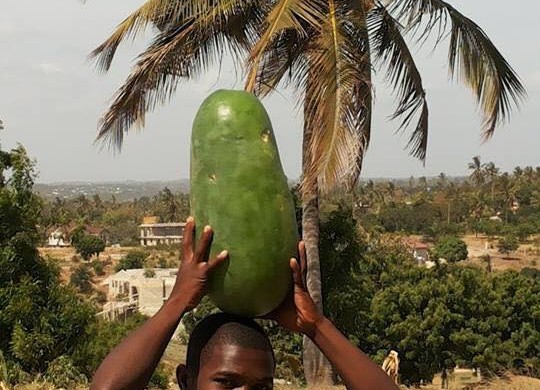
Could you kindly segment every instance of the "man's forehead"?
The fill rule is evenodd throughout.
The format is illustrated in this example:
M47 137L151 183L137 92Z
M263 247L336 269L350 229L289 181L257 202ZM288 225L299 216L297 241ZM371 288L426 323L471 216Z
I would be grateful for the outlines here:
M227 373L242 375L253 375L262 379L270 377L273 377L274 365L273 355L270 350L266 349L254 348L246 347L229 343L218 343L213 346L212 350L203 357L201 355L200 370Z

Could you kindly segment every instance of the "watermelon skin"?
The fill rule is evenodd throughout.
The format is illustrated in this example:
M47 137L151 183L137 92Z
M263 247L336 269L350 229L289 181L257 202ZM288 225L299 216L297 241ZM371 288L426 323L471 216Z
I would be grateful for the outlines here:
M298 235L293 201L280 160L270 120L263 106L254 95L243 91L219 90L209 96L202 104L194 120L191 143L191 175L190 180L191 210L200 232L204 225L211 225L214 231L211 258L226 248L229 252L229 260L212 272L209 282L209 296L220 309L226 312L251 317L267 314L281 303L289 291L292 279L289 264L290 258L296 256Z

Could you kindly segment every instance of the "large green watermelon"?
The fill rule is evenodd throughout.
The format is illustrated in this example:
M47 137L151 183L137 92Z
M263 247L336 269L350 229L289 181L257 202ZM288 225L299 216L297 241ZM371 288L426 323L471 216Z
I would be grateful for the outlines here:
M293 202L281 164L270 120L263 106L254 95L243 91L219 90L209 96L200 106L193 125L191 147L191 203L192 213L199 228L209 224L215 229L211 257L225 249L229 251L229 260L213 272L210 280L209 295L219 308L227 312L252 317L266 314L278 306L287 294L291 284L290 258L296 255L298 236Z

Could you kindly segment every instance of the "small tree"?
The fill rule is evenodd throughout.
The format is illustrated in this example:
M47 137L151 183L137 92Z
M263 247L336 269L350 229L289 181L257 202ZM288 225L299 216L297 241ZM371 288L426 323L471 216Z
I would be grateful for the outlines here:
M127 253L119 262L115 267L115 271L117 272L121 270L130 269L137 269L144 268L146 258L148 257L148 253L144 251L138 250L132 250Z
M500 238L498 242L498 251L506 255L506 258L508 258L510 252L517 250L519 245L517 239L512 235L507 235L505 236Z
M535 227L530 223L520 223L514 230L515 234L519 242L526 242L529 237L530 236L535 233Z
M71 358L65 355L62 355L54 360L49 364L44 376L47 381L53 384L57 387L68 388L75 388L79 385L85 385L88 381L86 376L80 372L80 371L74 364Z
M72 230L69 237L73 246L76 247L78 243L78 241L84 237L85 235L85 227L82 225L78 225L77 227Z
M78 289L83 293L89 293L92 289L90 272L88 268L84 263L74 270L70 278L70 283Z
M145 278L154 278L156 275L155 271L153 269L149 268L148 268L146 269L145 269L143 274Z
M466 243L457 236L442 236L438 241L436 245L432 250L432 255L436 260L441 258L446 260L449 262L456 262L464 260L468 257L468 252Z
M98 258L100 253L104 251L105 247L105 242L100 238L96 236L88 235L81 236L73 243L76 250L86 262L95 254Z
M102 262L98 260L94 260L92 263L92 268L93 268L96 275L97 276L101 276L105 274L104 269L103 263Z

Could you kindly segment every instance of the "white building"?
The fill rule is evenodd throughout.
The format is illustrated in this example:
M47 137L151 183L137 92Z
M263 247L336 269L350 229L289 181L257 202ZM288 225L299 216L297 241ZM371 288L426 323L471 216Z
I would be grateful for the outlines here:
M71 242L67 236L65 229L61 228L57 228L49 232L47 239L47 246L52 247L67 247L71 245Z
M106 278L101 284L108 287L108 302L104 305L103 311L98 314L105 318L112 320L123 315L127 315L130 312L137 311L144 315L151 316L155 314L167 300L172 290L176 279L177 269L173 268L163 269L155 268L153 269L136 269L122 270Z
M429 260L429 246L426 244L415 239L409 237L404 239L403 240L403 244L409 248L414 258L418 263L420 265L425 265Z
M183 231L186 223L180 223L174 222L172 223L144 223L139 226L140 230L140 245L145 246L168 245L181 243L183 236Z

